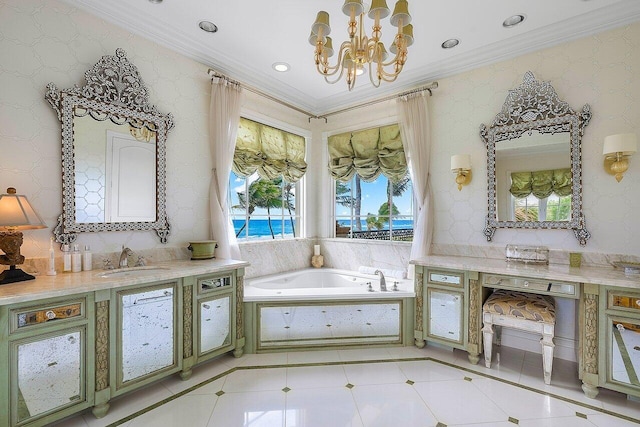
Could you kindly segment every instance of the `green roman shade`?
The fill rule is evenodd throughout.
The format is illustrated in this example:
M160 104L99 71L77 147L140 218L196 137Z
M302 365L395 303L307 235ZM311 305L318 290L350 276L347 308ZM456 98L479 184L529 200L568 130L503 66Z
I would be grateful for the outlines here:
M282 176L286 182L297 182L305 174L307 166L305 159L305 141L304 137L287 132L246 119L241 117L239 125L232 169L235 174L242 177L248 177L256 171L261 178L272 180Z
M554 193L559 196L566 196L571 194L572 184L572 175L570 167L562 169L528 172L515 172L511 174L511 182L510 193L517 198L524 198L532 194L539 199L543 199Z
M345 133L330 136L328 140L329 162L330 175L336 180L343 182L347 182L357 173L364 182L373 182L381 173L392 182L398 182L407 175L407 163L400 134L399 126L395 124L377 128Z

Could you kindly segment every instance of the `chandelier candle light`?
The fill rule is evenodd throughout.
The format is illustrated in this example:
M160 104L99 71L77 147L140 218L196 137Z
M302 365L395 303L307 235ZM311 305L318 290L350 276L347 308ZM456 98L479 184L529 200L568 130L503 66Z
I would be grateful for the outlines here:
M345 15L349 16L348 32L349 40L342 43L337 58L337 63L333 66L329 65L329 59L334 53L330 35L329 14L325 11L318 12L316 20L313 25L309 42L315 46L315 61L318 72L323 75L328 83L333 84L340 80L345 73L349 91L355 86L356 76L362 74L367 66L370 80L375 87L379 87L382 81L391 82L395 81L407 60L407 49L413 42L413 28L406 0L397 0L390 21L391 25L398 28L393 43L388 50L396 56L387 62L388 54L382 40L382 28L379 20L387 17L390 13L385 0L373 0L367 16L374 21L373 30L369 38L364 31L363 21L366 11L361 0L345 0L342 10ZM337 75L334 80L329 78Z

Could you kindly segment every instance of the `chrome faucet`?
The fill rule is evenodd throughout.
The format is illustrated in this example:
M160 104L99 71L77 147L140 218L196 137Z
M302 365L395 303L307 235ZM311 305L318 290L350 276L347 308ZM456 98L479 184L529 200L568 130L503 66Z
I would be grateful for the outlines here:
M374 274L379 274L380 276L380 291L385 292L387 291L386 282L383 272L379 270L376 270Z
M128 266L128 256L132 255L132 251L128 247L124 247L124 245L123 245L119 260L119 268L127 268Z

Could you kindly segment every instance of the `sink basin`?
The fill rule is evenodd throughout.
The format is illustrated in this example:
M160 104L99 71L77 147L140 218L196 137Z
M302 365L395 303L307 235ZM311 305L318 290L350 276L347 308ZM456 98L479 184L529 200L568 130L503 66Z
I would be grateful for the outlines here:
M165 267L149 266L145 266L141 267L137 267L118 269L111 270L100 272L96 277L105 278L111 278L134 277L138 277L152 274L163 271L169 270L170 269Z

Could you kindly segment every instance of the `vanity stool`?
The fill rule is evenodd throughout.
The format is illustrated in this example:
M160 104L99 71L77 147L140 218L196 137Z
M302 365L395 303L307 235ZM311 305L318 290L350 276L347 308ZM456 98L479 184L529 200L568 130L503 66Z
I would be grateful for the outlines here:
M543 358L544 380L545 384L550 384L552 368L554 347L553 341L555 324L555 302L551 296L497 289L489 297L483 305L483 331L485 363L487 368L491 368L492 348L494 331L492 326L508 327L524 331L538 333L542 335L541 339Z

